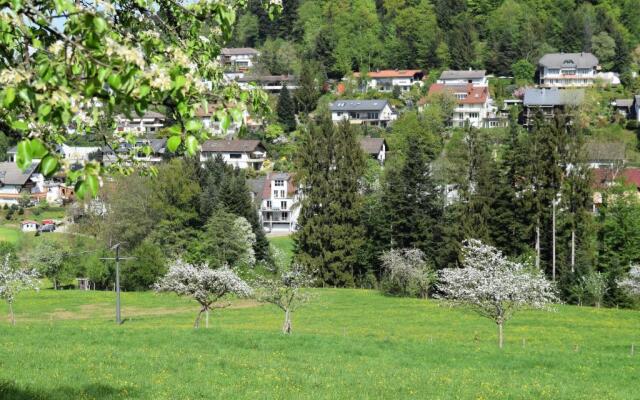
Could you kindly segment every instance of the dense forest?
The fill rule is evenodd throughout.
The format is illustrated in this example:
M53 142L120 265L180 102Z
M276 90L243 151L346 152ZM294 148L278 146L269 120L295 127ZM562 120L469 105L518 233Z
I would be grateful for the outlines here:
M271 60L264 65L274 74L300 72L301 60L316 60L329 78L339 78L352 71L382 68L462 69L481 68L497 75L511 76L514 64L523 59L535 65L540 56L549 52L592 52L598 57L603 68L624 74L637 69L640 53L637 48L640 41L640 0L379 0L283 0L283 14L276 20L270 20L257 1L252 1L248 10L238 18L232 45L258 47Z

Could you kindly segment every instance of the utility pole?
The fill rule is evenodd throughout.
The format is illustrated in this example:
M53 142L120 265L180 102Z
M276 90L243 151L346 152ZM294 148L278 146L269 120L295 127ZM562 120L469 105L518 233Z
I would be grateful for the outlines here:
M121 303L120 292L121 294L120 285L120 273L119 264L121 260L135 259L135 257L120 257L120 247L122 243L118 243L112 247L112 250L115 249L116 254L115 258L101 258L101 260L115 260L116 264L115 290L116 292L116 324L119 325L122 323L121 318Z
M552 280L555 281L556 279L556 202L555 198L552 202Z

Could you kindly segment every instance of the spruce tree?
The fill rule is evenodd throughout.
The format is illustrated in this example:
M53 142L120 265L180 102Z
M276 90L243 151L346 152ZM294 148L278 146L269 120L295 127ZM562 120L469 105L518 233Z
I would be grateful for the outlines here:
M297 112L307 115L315 110L320 95L319 86L313 71L312 63L308 61L303 63L299 83L299 87L295 92L295 99Z
M288 133L296 129L295 109L295 105L290 93L286 85L284 85L282 90L279 96L276 108L277 117L278 121Z
M309 270L315 272L322 283L334 286L353 286L358 275L362 274L364 270L360 256L365 244L364 229L360 224L360 215L362 204L362 196L359 191L360 180L364 172L364 156L358 144L354 128L346 121L335 127L326 114L318 123L312 123L309 130L304 136L299 148L300 157L297 162L299 182L305 194L299 219L300 229L295 235L296 259Z

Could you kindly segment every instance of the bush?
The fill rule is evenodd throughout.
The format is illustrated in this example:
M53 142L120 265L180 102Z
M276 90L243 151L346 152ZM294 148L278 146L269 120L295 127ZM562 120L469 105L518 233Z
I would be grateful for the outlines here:
M166 260L162 251L159 247L147 241L145 241L136 248L132 254L135 258L122 264L122 285L126 290L137 291L149 290L152 285L162 276L167 272Z
M9 208L8 204L6 202L3 207L4 210L8 210Z
M18 211L18 215L24 215L24 208L19 208Z
M436 280L436 274L432 267L426 262L424 253L418 249L393 249L382 254L381 258L383 271L384 274L381 283L381 288L384 293L391 295L426 298Z

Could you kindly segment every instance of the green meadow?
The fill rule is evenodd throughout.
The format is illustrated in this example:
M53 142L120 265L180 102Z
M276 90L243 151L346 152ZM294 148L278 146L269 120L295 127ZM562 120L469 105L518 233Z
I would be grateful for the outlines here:
M470 312L445 307L436 301L386 297L372 290L318 289L315 301L294 314L294 334L286 337L279 332L283 316L275 307L236 299L231 307L212 313L210 329L192 329L197 306L192 300L150 293L123 293L123 326L114 325L114 293L108 292L54 291L49 289L20 295L16 303L17 325L13 328L4 317L0 323L0 399L10 399L380 399L639 399L640 354L630 355L631 343L640 344L640 311L559 306L555 313L523 311L506 325L506 349L497 349L495 324Z

